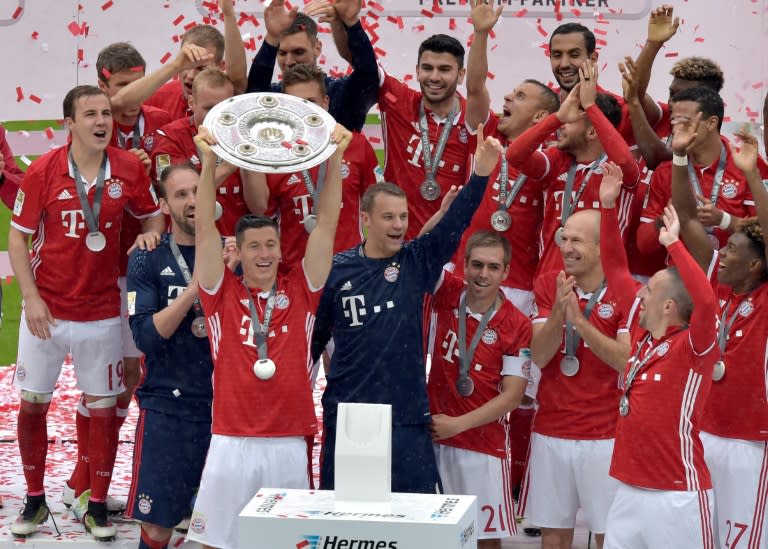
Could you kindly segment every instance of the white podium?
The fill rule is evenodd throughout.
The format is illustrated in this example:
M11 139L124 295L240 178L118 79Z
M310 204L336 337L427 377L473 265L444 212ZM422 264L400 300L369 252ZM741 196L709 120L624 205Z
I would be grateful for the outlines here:
M334 491L289 490L264 488L252 499L239 515L239 549L474 549L478 546L475 519L477 514L475 496L392 493L389 502L337 502Z

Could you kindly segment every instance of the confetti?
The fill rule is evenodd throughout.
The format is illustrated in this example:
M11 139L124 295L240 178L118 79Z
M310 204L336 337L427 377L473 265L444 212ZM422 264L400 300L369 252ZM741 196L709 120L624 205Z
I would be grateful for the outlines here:
M166 52L160 60L161 64L164 64L170 59L172 55L170 52Z
M80 27L75 21L71 21L67 26L68 29L73 36L79 36L80 34Z
M181 15L180 15L175 19L174 19L172 23L174 26L178 26L185 17L183 14Z
M42 99L36 95L32 94L29 97L30 100L34 102L39 104L42 103Z
M20 17L22 13L24 8L23 7L19 5L13 13L11 17L11 19L15 20L19 18Z
M23 87L17 86L16 88L17 98L17 102L19 102L23 100L24 98L24 94L22 88Z
M420 13L426 17L431 18L435 17L434 16L434 14L428 10L424 9L422 9Z
M49 140L53 140L55 135L53 129L49 127L48 126L45 130L45 134L46 136Z
M31 35L31 37L33 40L37 40L39 37L39 33L38 31L34 31Z
M394 104L398 101L395 95L390 92L386 92L384 95L385 98L389 103Z
M699 43L704 42L704 38L702 37L696 37L694 40L694 42Z
M101 7L102 10L105 11L112 7L113 7L113 0L108 0L108 1L104 3Z
M103 67L101 71L105 79L108 80L111 78L112 74L106 67Z
M524 17L528 12L527 8L523 8L513 15L516 17Z
M185 31L187 31L197 25L197 22L193 21L192 22L188 24L183 27Z
M666 54L665 52L665 57L669 58L678 57L680 53L676 52L667 52Z

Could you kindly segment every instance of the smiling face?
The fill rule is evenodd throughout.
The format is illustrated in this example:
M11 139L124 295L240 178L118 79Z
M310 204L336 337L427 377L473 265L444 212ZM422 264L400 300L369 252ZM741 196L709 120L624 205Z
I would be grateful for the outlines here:
M564 270L566 274L577 278L590 275L601 268L599 236L599 213L593 210L582 210L571 215L565 223L560 249L564 264Z
M498 125L499 131L507 137L515 137L548 113L542 106L541 96L543 92L537 85L527 82L523 82L510 93L504 97L503 113Z
M366 243L366 254L370 257L390 257L396 254L402 246L408 227L408 213L407 200L402 197L380 192L375 195L369 212L363 211L361 217L367 232Z
M729 236L727 243L719 251L719 262L717 276L719 283L733 287L738 287L744 284L750 276L750 270L761 269L762 265L761 259L754 251L751 245L749 237L742 232L736 232Z
M665 290L670 274L665 270L661 270L654 274L649 280L647 284L639 289L637 296L640 300L638 312L638 318L640 326L653 333L662 322L665 308L669 305L670 300Z
M484 300L496 296L502 283L509 274L509 265L505 264L504 249L500 246L477 246L471 249L469 257L465 259L464 275L467 286L467 292L476 300Z
M553 35L550 46L550 62L553 74L562 90L569 91L579 82L579 69L587 59L597 61L597 52L587 53L587 45L583 34L579 32Z
M281 259L281 251L279 237L273 226L264 226L257 228L246 228L238 237L237 241L238 250L245 280L249 287L254 287L262 289L270 288L276 277L279 263Z
M304 64L315 65L322 50L322 44L318 39L313 43L309 36L304 31L291 34L283 35L280 37L277 55L277 60L280 70L283 71L297 64Z
M458 61L453 54L445 52L440 53L427 50L422 53L416 69L416 74L426 106L432 108L453 100L458 85L462 83L466 70L459 67Z
M94 95L87 95L79 97L74 103L73 116L64 120L70 132L73 144L77 144L77 146L89 151L104 151L109 143L113 126L112 112L110 102L106 95L101 93Z

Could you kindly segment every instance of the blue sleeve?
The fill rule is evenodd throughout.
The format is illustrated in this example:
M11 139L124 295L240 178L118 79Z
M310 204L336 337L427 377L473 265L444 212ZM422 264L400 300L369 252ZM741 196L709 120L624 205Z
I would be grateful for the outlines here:
M311 342L311 355L313 363L317 362L331 338L333 334L333 308L334 292L330 285L326 284L321 297L316 314L315 324Z
M444 264L448 262L457 250L463 234L469 225L476 209L481 203L489 177L473 174L457 196L442 219L431 231L414 240L412 244L421 264L425 266L427 291L432 292L440 276Z
M379 72L375 53L369 38L360 21L346 29L348 45L352 59L351 64L354 70L349 76L334 81L328 92L331 102L329 110L336 120L347 128L354 131L361 131L365 123L366 116L371 107L378 101L379 83Z
M127 293L135 292L134 305L129 321L135 344L146 355L154 354L165 340L158 333L153 321L153 315L159 310L160 298L152 264L151 253L145 250L136 249L130 254L127 273Z
M246 90L247 93L273 91L271 83L277 55L277 48L269 44L264 40L252 63L248 76L248 82Z

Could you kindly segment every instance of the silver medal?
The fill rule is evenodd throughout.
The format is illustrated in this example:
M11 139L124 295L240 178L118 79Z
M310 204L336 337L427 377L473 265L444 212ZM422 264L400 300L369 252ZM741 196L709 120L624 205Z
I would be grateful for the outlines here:
M564 228L563 227L559 227L556 231L554 236L554 240L557 246L561 246L563 241Z
M467 376L460 376L456 379L456 387L459 394L464 397L468 397L473 393L474 389L474 383L471 377Z
M259 379L263 380L267 380L271 378L275 374L276 368L275 364L270 358L257 360L254 364L253 369L254 373Z
M713 373L712 379L715 381L720 381L724 377L726 368L724 361L720 360L715 363Z
M305 216L301 223L303 224L305 229L307 233L311 233L317 225L317 215L313 214L309 214Z
M629 412L629 399L626 394L621 397L619 405L619 412L622 417L627 416Z
M207 337L207 333L205 317L201 316L196 316L193 320L191 324L191 331L194 336L199 338L203 338Z
M434 201L439 198L441 194L441 190L439 186L433 181L429 180L425 180L421 185L419 190L422 197L426 200L430 201Z
M566 376L570 377L574 376L579 372L580 366L578 358L574 356L565 356L561 359L560 366L561 372Z
M214 219L217 221L222 217L223 213L223 208L221 204L217 201L215 203L215 208Z
M498 232L504 232L508 230L511 226L511 217L507 210L496 210L491 216L490 222L493 229Z
M85 241L87 248L93 252L99 252L105 249L106 243L106 239L104 234L99 231L94 232L87 234Z

